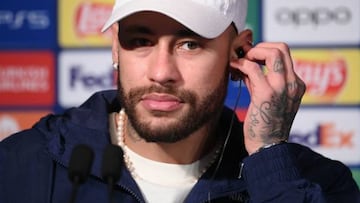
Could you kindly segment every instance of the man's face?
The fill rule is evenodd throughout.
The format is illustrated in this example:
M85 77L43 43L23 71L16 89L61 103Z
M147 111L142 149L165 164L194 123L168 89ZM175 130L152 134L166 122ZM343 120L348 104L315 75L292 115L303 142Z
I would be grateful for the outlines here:
M140 137L150 142L175 142L185 138L197 130L207 125L211 125L211 121L216 120L221 112L226 92L228 77L228 64L231 39L230 28L217 38L211 40L200 37L169 17L153 12L142 12L130 16L122 20L119 25L119 40L120 44L119 57L119 96L126 111L130 122Z

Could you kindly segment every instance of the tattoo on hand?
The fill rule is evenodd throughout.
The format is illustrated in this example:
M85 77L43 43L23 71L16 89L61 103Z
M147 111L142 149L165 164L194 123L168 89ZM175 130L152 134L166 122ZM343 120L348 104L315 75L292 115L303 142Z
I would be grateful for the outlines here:
M289 98L287 95L287 91L283 91L281 95L272 96L271 101L266 101L251 110L250 115L250 122L249 133L252 138L258 137L265 143L270 143L275 141L284 140L288 138L291 126L299 105L300 103L301 97L295 100L298 102L294 102L294 98ZM299 103L297 104L294 107L294 103ZM256 129L259 127L262 129ZM261 127L259 125L261 122Z
M273 71L279 73L284 73L285 71L284 65L283 61L279 58L275 59L275 61L273 67Z

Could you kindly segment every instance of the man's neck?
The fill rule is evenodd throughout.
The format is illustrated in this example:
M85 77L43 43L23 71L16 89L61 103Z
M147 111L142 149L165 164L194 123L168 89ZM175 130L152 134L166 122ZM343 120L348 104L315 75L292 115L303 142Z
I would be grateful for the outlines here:
M166 163L181 164L189 164L194 162L198 160L208 153L216 144L218 135L215 134L216 130L210 127L215 125L208 124L196 131L192 134L186 138L177 142L173 143L147 142L139 137L136 132L132 127L128 121L127 123L126 132L124 136L124 141L127 146L132 150L138 154L144 157L152 160Z

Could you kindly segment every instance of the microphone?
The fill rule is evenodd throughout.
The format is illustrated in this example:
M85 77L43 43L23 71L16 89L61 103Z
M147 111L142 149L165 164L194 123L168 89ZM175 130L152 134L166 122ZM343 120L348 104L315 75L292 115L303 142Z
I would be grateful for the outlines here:
M73 149L69 164L68 175L68 177L73 184L72 194L71 195L69 203L74 203L76 199L77 192L80 184L84 183L87 179L88 175L89 175L93 160L94 156L94 153L91 148L86 145L82 144L75 146L75 148Z
M120 174L121 168L123 164L123 150L118 146L110 144L105 148L103 156L102 169L102 175L103 179L107 182L108 186L109 196L109 202L113 202L112 195L113 197L113 188L115 184L120 178Z

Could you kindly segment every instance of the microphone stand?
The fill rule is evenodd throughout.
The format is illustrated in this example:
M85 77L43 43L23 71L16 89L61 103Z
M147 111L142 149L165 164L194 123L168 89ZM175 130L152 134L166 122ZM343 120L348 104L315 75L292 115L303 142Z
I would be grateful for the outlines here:
M72 152L71 157L69 163L68 173L68 177L73 184L73 187L69 203L75 203L79 186L86 181L89 175L93 160L94 156L94 153L91 148L86 145L81 144L76 146L75 146Z
M115 184L113 180L113 178L108 178L107 183L108 181L108 192L109 202L111 203L115 203L115 201L113 197L112 199L113 195L114 189L114 184Z
M110 144L106 147L103 155L102 170L102 175L103 179L107 182L108 186L108 190L109 200L110 203L115 203L115 201L113 198L114 185L120 178L121 166L122 168L123 162L123 153L122 149L118 146Z
M74 177L73 184L73 189L71 194L69 203L75 203L77 195L78 189L80 185L80 180L79 182L80 178L78 177Z

